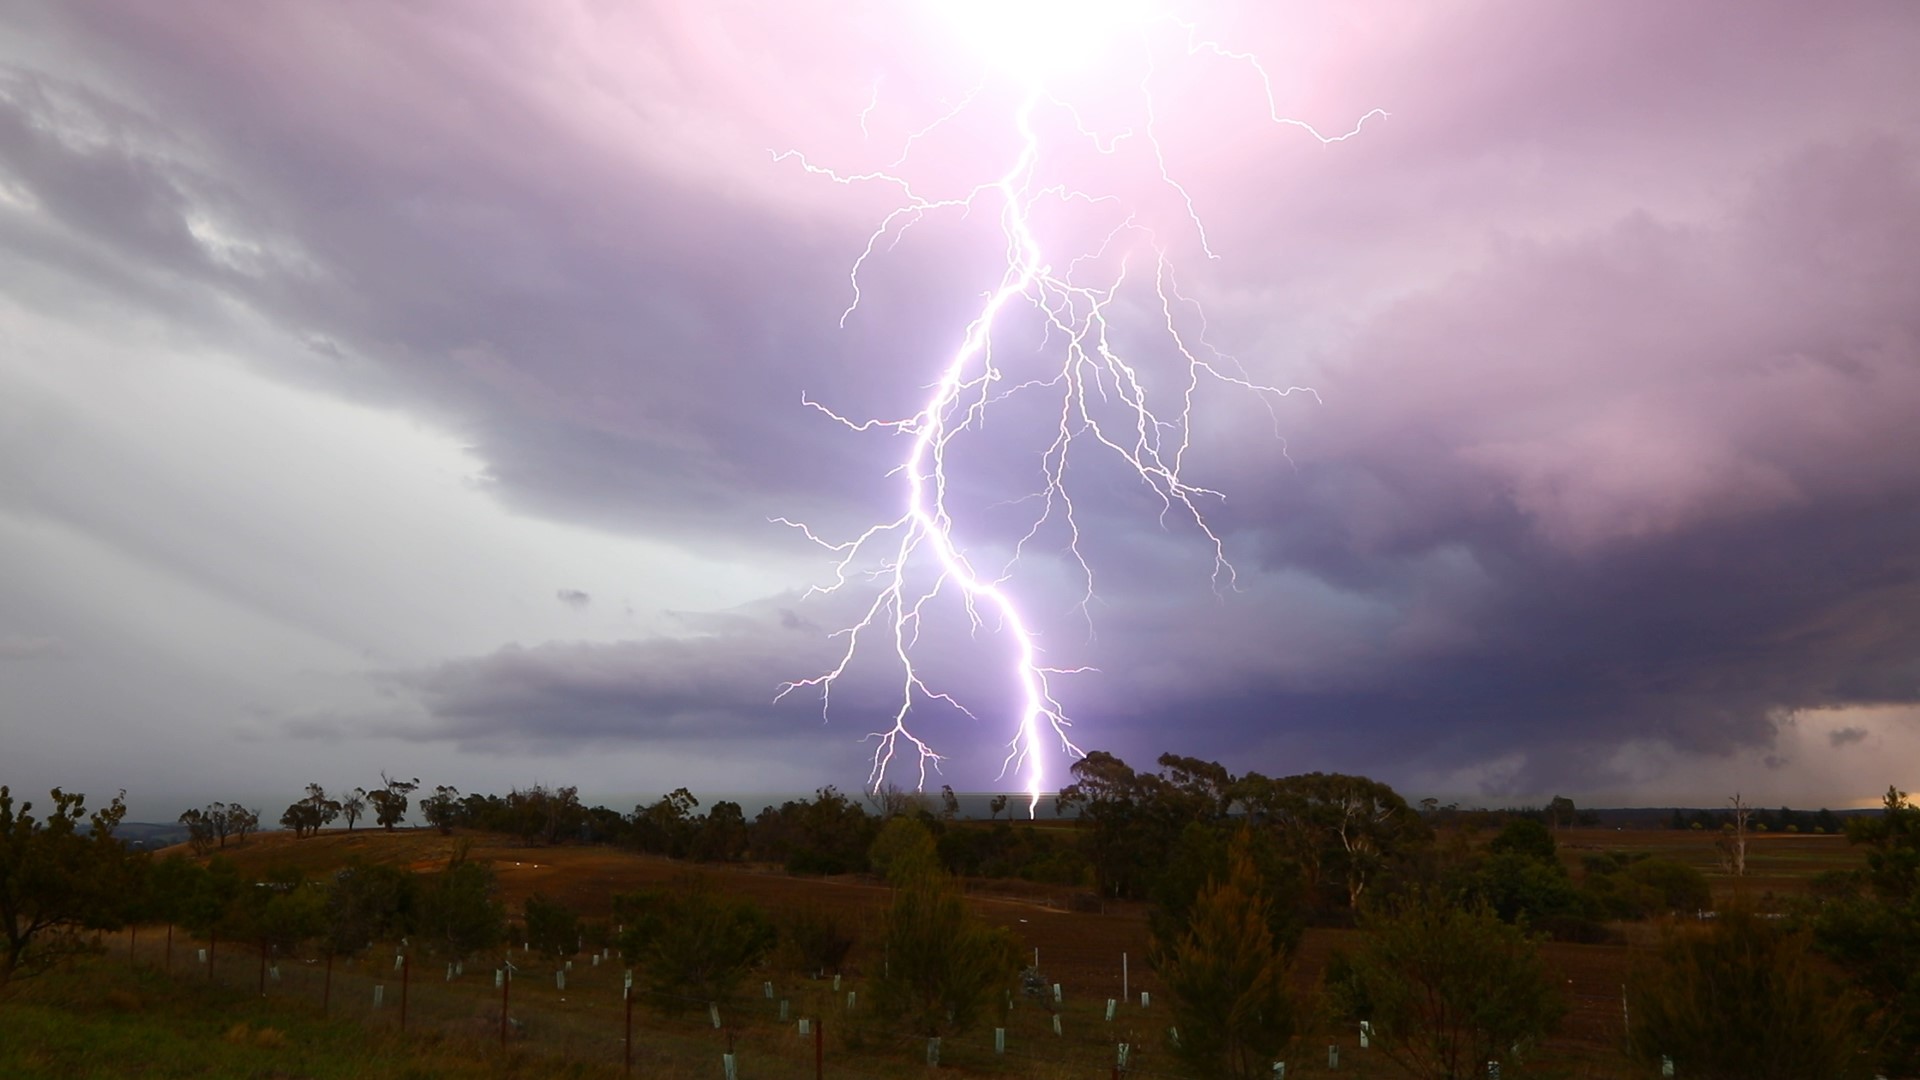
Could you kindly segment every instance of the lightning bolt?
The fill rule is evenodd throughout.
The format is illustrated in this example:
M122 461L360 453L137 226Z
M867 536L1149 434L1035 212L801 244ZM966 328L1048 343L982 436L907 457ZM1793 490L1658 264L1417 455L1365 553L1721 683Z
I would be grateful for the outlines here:
M1225 496L1185 478L1196 391L1209 380L1255 395L1272 411L1274 402L1311 388L1260 383L1209 344L1199 302L1181 293L1165 243L1126 199L1044 179L1045 148L1037 120L1055 112L1100 155L1114 155L1133 129L1103 136L1084 121L1081 111L1034 79L1009 116L1018 150L998 176L945 194L922 191L903 171L917 147L982 100L985 78L931 123L907 135L894 162L876 171L842 173L793 150L771 152L773 160L838 185L889 188L897 197L852 262L843 328L862 303L862 280L871 263L936 214L991 220L1005 244L1006 260L915 413L899 419L851 419L810 397L802 403L856 432L888 431L907 442L892 475L901 483L902 512L845 540L824 539L802 522L775 518L832 554L830 577L808 594L864 587L873 590L864 614L834 635L842 643L838 661L824 673L780 684L776 701L803 690L818 693L824 719L831 710L834 689L868 647L889 650L898 681L891 724L866 736L875 743L868 781L876 790L904 756L922 788L944 757L907 725L916 707L938 706L979 721L962 697L929 683L917 654L923 629L938 613L956 607L975 636L990 627L1006 641L1005 675L1014 687L1017 713L998 780L1018 775L1033 814L1046 784L1044 753L1050 746L1069 758L1084 756L1055 689L1057 679L1093 669L1049 665L1037 630L1016 601L1009 582L1022 553L1051 525L1065 533L1063 552L1079 577L1078 609L1091 631L1095 573L1081 551L1081 524L1066 476L1078 446L1117 458L1158 499L1160 524L1181 521L1210 549L1214 590L1237 586L1222 536L1209 524L1202 505ZM1039 487L1020 497L1039 506L1031 521L1003 565L985 569L962 548L960 512L950 498L948 461L965 453L958 437L980 430L990 410L1015 395L1052 395L1057 421L1039 461ZM1163 403L1116 323L1123 289L1139 279L1157 312L1158 363L1177 372L1177 400ZM1169 168L1158 134L1151 41L1143 26L1140 38L1147 60L1140 83L1141 131L1160 181L1181 203L1189 230L1208 259L1216 257L1194 199ZM1344 133L1327 134L1279 112L1268 75L1255 57L1202 39L1192 25L1169 19L1188 58L1205 53L1257 71L1273 123L1303 130L1324 144L1344 141L1382 111L1369 112ZM1104 234L1064 263L1049 254L1036 222L1044 212L1073 205L1109 215ZM1045 370L1014 381L993 355L1022 310L1038 318L1042 348L1056 358ZM864 137L879 101L879 81L858 120Z

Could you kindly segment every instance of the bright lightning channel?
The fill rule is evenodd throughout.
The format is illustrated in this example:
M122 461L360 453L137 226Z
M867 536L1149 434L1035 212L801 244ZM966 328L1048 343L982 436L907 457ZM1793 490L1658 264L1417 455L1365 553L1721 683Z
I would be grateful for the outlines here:
M1094 597L1094 573L1079 551L1080 529L1065 478L1071 447L1087 441L1122 460L1160 500L1163 525L1170 515L1185 519L1212 549L1214 588L1234 587L1235 571L1199 504L1222 493L1185 481L1181 470L1191 443L1194 394L1205 378L1273 400L1311 389L1258 383L1206 343L1200 306L1178 290L1166 248L1122 198L1039 181L1044 148L1034 121L1043 109L1059 109L1100 154L1112 155L1131 130L1100 139L1071 104L1047 93L1042 79L1022 72L1032 89L1011 113L1020 151L998 177L944 198L925 197L900 171L918 143L976 104L985 80L942 116L907 137L897 159L884 170L850 174L815 164L796 151L775 152L775 162L795 161L806 173L844 185L880 185L897 191L900 200L873 230L849 271L851 299L840 320L842 327L860 306L862 275L870 261L930 215L948 212L968 217L990 204L1006 244L1007 266L969 323L918 411L903 419L854 421L809 398L802 401L855 431L888 430L909 440L896 470L904 482L902 513L841 542L822 538L803 523L776 518L834 554L830 581L808 591L832 594L861 580L875 583L872 599L861 618L833 635L845 640L838 661L824 673L782 684L775 701L802 689L819 693L824 717L831 710L833 690L873 636L885 639L899 674L899 694L889 727L867 735L875 744L868 784L878 790L899 756L910 754L920 789L944 757L907 725L915 705L937 703L979 720L962 700L927 683L915 651L932 607L950 589L976 635L991 620L1008 641L1007 670L1016 691L1018 714L999 777L1020 776L1032 815L1047 784L1042 750L1052 744L1066 757L1085 756L1070 734L1073 724L1054 692L1055 678L1088 670L1047 665L1036 632L1007 585L1025 546L1056 518L1066 529L1065 553L1080 574L1082 616ZM948 501L947 457L958 434L978 428L990 406L1011 396L1048 392L1058 395L1058 424L1041 459L1040 510L999 572L989 575L971 562L957 541L957 518ZM1185 370L1179 405L1156 413L1137 367L1116 345L1108 312L1129 276L1124 255L1102 280L1087 282L1124 238L1143 239L1152 253L1152 285L1168 351ZM992 342L1006 310L1026 305L1039 315L1049 339L1058 334L1058 367L1011 385L993 359ZM1115 219L1101 242L1061 266L1049 261L1033 221L1041 203L1079 203L1111 210ZM1192 197L1170 172L1159 140L1149 84L1154 74L1145 22L1136 28L1149 62L1139 85L1146 139L1161 181L1177 195L1202 252L1215 257ZM1251 67L1263 82L1272 122L1302 129L1324 144L1345 140L1382 111L1369 112L1345 133L1326 134L1277 112L1269 76L1253 56L1201 40L1188 24L1166 20L1184 32L1188 57L1204 52ZM879 100L879 82L859 119L863 136ZM1201 320L1198 332L1182 332L1181 314ZM909 575L918 566L929 566L930 578Z

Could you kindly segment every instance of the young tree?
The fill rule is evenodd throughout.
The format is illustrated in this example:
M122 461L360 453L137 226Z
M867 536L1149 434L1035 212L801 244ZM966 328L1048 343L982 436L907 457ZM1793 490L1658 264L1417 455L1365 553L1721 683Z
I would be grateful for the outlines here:
M832 972L837 973L857 942L854 934L847 924L830 910L810 903L783 910L778 925L781 957L787 970L811 976Z
M744 975L767 956L776 942L776 929L757 905L714 891L702 878L688 876L668 888L615 896L614 911L627 927L617 942L626 963L637 968L651 1002L663 1011L673 1012L731 1001Z
M218 921L223 937L254 943L261 952L263 965L267 956L293 953L303 943L319 936L326 931L326 895L316 883L309 882L299 870L280 868L268 872L263 880L239 891Z
M535 892L524 902L523 911L526 943L557 966L580 950L580 922L578 914L564 904Z
M1518 928L1505 923L1489 910L1463 910L1421 894L1391 913L1363 918L1364 942L1352 959L1348 1006L1357 1019L1370 1019L1385 1055L1413 1074L1438 1080L1463 1080L1485 1074L1487 1062L1499 1062L1510 1071L1519 1048L1554 1029L1567 1010L1564 994L1545 968L1534 943Z
M1005 810L1008 804L1009 796L1003 792L994 796L989 802L990 820L997 820L997 815Z
M1629 1052L1652 1072L1664 1056L1674 1060L1677 1075L1702 1080L1847 1080L1872 1076L1867 1001L1821 971L1810 954L1808 934L1786 932L1766 924L1748 908L1725 909L1709 928L1670 932L1656 961L1635 971L1628 994Z
M356 788L340 801L340 810L347 823L347 831L351 832L358 820L365 815L367 808L367 794L364 789Z
M326 943L329 951L337 955L355 955L375 941L393 941L411 933L417 924L420 889L417 876L389 864L370 864L355 859L333 876L326 890L328 925Z
M951 785L943 784L941 788L941 819L947 821L951 821L957 818L959 810L959 800Z
M1012 983L1020 964L1018 944L1007 929L990 927L967 909L956 880L937 868L909 859L896 864L894 896L883 918L882 936L887 962L874 991L876 1012L924 1036L969 1030ZM898 817L888 827L922 828L917 822Z
M1147 957L1171 997L1175 1027L1180 1034L1174 1051L1203 1075L1252 1080L1269 1074L1270 1066L1294 1036L1299 1010L1286 986L1288 948L1271 929L1277 898L1270 896L1254 858L1252 830L1243 829L1230 844L1227 874L1206 884L1178 923L1164 924L1156 931Z
M434 953L453 959L462 959L495 947L506 938L505 908L495 896L495 878L488 866L468 859L463 845L443 871L419 883L416 924L418 932ZM576 940L578 933L577 920L572 931Z
M404 818L410 805L409 795L419 786L418 778L408 781L388 777L384 770L381 774L382 786L368 793L367 800L373 810L376 822L390 833Z
M912 817L895 817L887 820L869 849L868 859L872 869L891 884L900 885L911 879L938 869L939 863L935 841L924 824Z
M0 785L0 930L5 933L4 954L0 954L0 987L17 977L39 973L62 957L85 951L81 930L115 928L121 919L132 874L131 859L123 844L111 835L124 817L123 794L88 816L82 794L51 790L52 809L42 821L31 815L32 803L15 804L8 788Z

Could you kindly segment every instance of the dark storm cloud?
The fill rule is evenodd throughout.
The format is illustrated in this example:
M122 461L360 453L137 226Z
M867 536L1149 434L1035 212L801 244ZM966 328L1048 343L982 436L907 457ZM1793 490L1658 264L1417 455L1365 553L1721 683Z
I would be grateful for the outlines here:
M1154 529L1154 499L1106 465L1077 462L1087 549L1101 589L1087 634L1068 587L1048 582L1059 652L1102 669L1069 684L1086 742L1143 759L1170 748L1266 769L1440 770L1521 754L1493 784L1523 793L1634 780L1608 754L1648 742L1707 756L1768 747L1793 711L1920 701L1920 119L1911 62L1920 30L1903 5L1852 5L1810 18L1796 5L1628 3L1575 11L1525 4L1400 9L1402 32L1287 45L1279 23L1247 7L1257 45L1299 49L1302 106L1340 117L1381 102L1396 115L1349 144L1296 147L1191 121L1167 137L1218 229L1223 262L1198 274L1221 340L1282 385L1309 371L1326 404L1279 409L1285 456L1261 414L1199 437L1194 478L1231 496L1209 510L1243 564L1248 592L1214 599L1192 531ZM450 7L262 8L180 4L161 9L60 9L39 29L77 61L58 75L20 69L0 80L0 175L39 207L35 225L9 224L10 281L55 300L51 277L79 281L219 340L237 302L309 345L312 365L275 376L413 410L461 433L509 504L563 520L681 539L746 558L794 539L765 519L787 513L835 534L886 500L884 444L800 407L805 391L852 417L903 415L979 289L931 243L891 250L858 319L834 328L871 207L832 205L766 161L767 148L847 145L872 76L828 4L709 26L689 9L590 18L575 8L525 8L487 19ZM496 750L532 741L725 740L764 730L776 680L819 670L834 613L809 602L663 639L519 645L388 678L433 716L404 734ZM997 427L957 486L983 503L1033 490L1035 447Z
M1594 750L1641 738L1709 754L1769 745L1783 716L1797 709L1920 701L1920 431L1909 421L1920 401L1920 319L1908 298L1920 284L1920 182L1911 145L1876 139L1809 150L1769 171L1716 225L1679 227L1640 216L1576 241L1510 246L1481 269L1386 311L1344 365L1335 408L1315 414L1311 458L1265 487L1269 498L1230 503L1234 526L1260 543L1269 568L1301 568L1399 613L1375 652L1345 672L1316 670L1312 693L1288 679L1268 681L1269 694L1237 695L1218 722L1238 729L1317 733L1351 762L1527 752L1529 763L1511 781L1522 792L1597 780ZM1450 555L1472 569L1462 586L1438 595L1423 565ZM1447 632L1425 648L1421 630L1437 619Z
M1869 734L1865 729L1853 727L1844 727L1831 730L1828 734L1829 744L1836 749L1864 741Z
M794 708L777 715L773 701L780 673L810 674L825 661L820 636L785 625L785 612L769 615L683 615L684 635L615 643L551 642L529 647L511 645L485 656L456 660L425 670L391 673L387 681L421 701L432 715L424 725L388 726L388 733L415 740L449 740L469 748L501 753L532 745L569 747L609 742L666 740L707 745L716 750L741 740L791 738L807 724L794 722Z
M584 591L576 589L561 589L556 592L556 598L563 604L570 607L583 608L591 604L591 595Z

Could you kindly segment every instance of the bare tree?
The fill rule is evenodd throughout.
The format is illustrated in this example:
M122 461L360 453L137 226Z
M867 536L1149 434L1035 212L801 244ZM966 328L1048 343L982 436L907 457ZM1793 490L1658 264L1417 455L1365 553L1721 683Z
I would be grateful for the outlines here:
M867 803L874 808L883 819L904 815L915 815L920 811L926 810L928 806L925 796L916 791L909 791L888 782L867 792L865 796Z
M1729 831L1722 836L1720 843L1723 864L1733 876L1743 877L1746 869L1747 840L1748 826L1753 809L1744 802L1740 793L1736 792L1729 800L1733 820Z
M340 812L347 822L347 831L351 833L355 824L367 811L367 794L364 789L356 788L340 801Z

